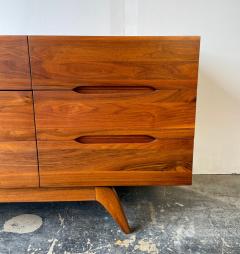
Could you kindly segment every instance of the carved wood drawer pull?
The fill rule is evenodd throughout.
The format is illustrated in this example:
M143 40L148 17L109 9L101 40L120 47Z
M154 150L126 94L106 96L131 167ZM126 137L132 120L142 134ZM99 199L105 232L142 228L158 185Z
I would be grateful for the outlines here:
M101 86L79 86L74 88L73 91L82 94L105 94L120 93L135 94L139 94L149 92L154 92L156 89L150 86L112 86L105 85Z
M124 143L149 143L155 140L155 138L151 136L147 135L94 135L90 136L81 136L75 139L78 143L87 144L102 144L107 143L105 144Z

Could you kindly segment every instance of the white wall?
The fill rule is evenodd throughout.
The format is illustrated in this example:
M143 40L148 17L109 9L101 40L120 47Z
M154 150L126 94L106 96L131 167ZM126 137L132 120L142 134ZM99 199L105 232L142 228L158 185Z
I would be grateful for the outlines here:
M197 119L194 161L194 173L220 174L227 173L240 173L240 45L240 0L234 0L135 0L20 0L0 0L0 34L26 34L107 35L202 35L197 112Z
M111 30L110 16L111 12L111 6L110 4L111 0L0 0L0 34L37 34L52 35L50 34L59 35L63 34L74 35L108 35ZM112 13L116 10L112 9Z
M197 111L197 118L194 161L194 173L217 173L221 174L226 173L240 173L240 12L240 0L167 0L147 0L149 1L139 0L138 25L138 34L145 35L202 35L201 45L200 66Z

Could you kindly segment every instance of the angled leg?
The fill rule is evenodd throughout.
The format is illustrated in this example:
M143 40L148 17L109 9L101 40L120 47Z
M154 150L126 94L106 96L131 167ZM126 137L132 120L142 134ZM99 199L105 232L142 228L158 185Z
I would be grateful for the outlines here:
M110 187L95 187L96 197L96 201L97 201L110 213L113 218L119 225L123 232L127 234L131 232L127 219L124 212L117 194L114 188Z

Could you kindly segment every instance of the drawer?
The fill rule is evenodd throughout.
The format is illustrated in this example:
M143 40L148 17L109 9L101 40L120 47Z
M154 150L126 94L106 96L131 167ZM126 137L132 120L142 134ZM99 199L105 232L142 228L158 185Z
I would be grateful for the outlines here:
M87 135L111 134L133 134L139 132L149 135L155 135L154 133L164 132L163 136L168 137L168 131L171 138L177 133L183 137L186 135L186 131L191 133L194 127L195 117L195 107L196 89L170 90L152 90L145 87L144 89L138 89L130 87L118 87L119 91L115 93L115 88L104 87L91 87L92 90L88 88L80 89L76 91L34 91L36 122L38 140L72 140L79 137ZM175 129L175 134L172 130Z
M34 123L32 92L28 91L0 91L0 188L7 188L38 187L39 183L38 168L36 154L36 145Z
M67 37L59 37L29 36L29 48L32 67L32 84L34 92L34 98L39 161L40 185L44 187L98 186L131 185L160 185L190 184L192 175L192 159L198 67L199 37Z
M29 60L28 49L27 36L0 36L0 90L24 90L31 89L30 73Z
M155 185L159 184L163 185L186 184L191 184L191 178L193 139L176 139L156 138L155 140L143 135L134 138L136 142L132 142L133 137L119 136L117 141L116 137L108 142L102 139L95 143L90 142L64 141L38 141L40 180L41 186L46 187L92 186L102 186L107 185L111 186L124 185Z
M0 91L0 141L35 141L35 133L34 120L33 109L32 92L28 91Z
M0 188L17 188L38 187L39 183L38 168L36 154L36 141L13 141L9 142L5 141L5 142L1 141L0 144Z
M179 88L184 87L191 88L195 88L197 83L198 62L199 52L199 37L98 37L90 37L34 36L29 36L30 55L32 68L32 83L34 89L71 89L78 85L97 83L110 84L153 84L159 88Z

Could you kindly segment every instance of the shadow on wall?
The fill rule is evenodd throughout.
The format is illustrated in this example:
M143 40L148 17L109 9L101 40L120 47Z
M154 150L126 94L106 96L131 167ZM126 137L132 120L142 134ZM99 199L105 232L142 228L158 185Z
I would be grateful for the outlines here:
M224 59L220 59L202 53L201 57L199 75L199 80L197 106L196 128L195 139L193 173L198 174L223 174L240 173L240 83L240 76L236 76L237 71L233 69L236 63L231 62L227 63Z

